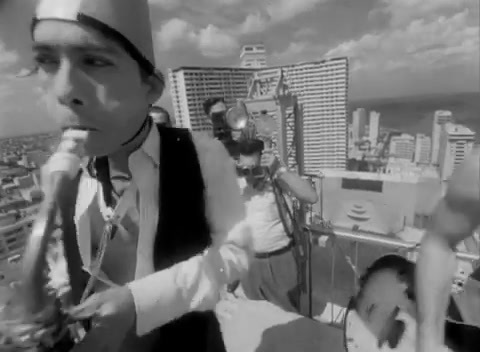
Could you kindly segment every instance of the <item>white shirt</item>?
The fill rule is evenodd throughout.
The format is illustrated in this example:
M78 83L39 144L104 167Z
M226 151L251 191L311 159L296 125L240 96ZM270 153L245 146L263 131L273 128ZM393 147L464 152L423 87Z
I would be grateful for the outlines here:
M141 336L189 312L212 310L218 302L221 288L225 285L241 278L248 269L252 243L250 229L245 220L245 210L238 186L233 162L220 142L202 135L193 136L206 188L205 194L207 214L211 229L212 246L202 254L158 272L154 272L153 263L153 246L156 234L159 213L158 204L159 170L161 163L159 151L160 145L160 138L157 128L152 128L142 147L132 154L129 159L132 181L139 188L139 213L140 221L136 252L135 280L128 284L134 298L137 314L137 334ZM77 228L77 239L84 266L90 267L92 259L90 224L90 206L101 186L97 180L85 173L80 182L75 215L75 221ZM187 213L184 221L188 221Z
M270 187L262 191L254 189L246 184L244 178L238 180L242 192L246 208L247 216L247 220L252 230L254 252L259 253L268 253L283 248L289 244L290 240L285 231L278 209L274 194Z

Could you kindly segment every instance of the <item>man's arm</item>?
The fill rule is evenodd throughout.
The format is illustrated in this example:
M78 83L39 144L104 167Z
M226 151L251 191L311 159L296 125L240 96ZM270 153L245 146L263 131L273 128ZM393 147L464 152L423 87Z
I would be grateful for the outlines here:
M290 193L301 202L305 202L311 204L315 204L318 200L318 196L308 180L303 179L303 178L296 174L291 172L286 171L279 174L277 178L279 186L285 191Z
M433 215L432 222L423 240L416 268L416 284L418 303L418 314L419 330L417 352L429 352L437 349L443 345L445 321L453 277L457 266L455 252L457 245L470 236L480 223L480 152L476 149L455 171L450 180L446 194L437 206Z
M245 220L245 210L236 178L234 163L220 142L204 137L194 138L206 187L206 193L207 215L211 225L213 245L203 253L178 264L170 268L153 274L133 282L128 285L133 295L137 313L137 335L143 335L189 312L213 310L220 297L220 289L226 285L240 278L248 269L248 265L252 250L252 242L250 229ZM188 215L184 221L188 221Z

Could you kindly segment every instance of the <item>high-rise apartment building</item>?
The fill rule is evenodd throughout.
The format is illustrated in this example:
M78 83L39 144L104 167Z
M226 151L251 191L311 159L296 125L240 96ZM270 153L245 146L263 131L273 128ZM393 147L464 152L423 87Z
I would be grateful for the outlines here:
M0 261L5 259L13 255L22 253L24 249L27 237L31 229L33 221L30 217L19 221L15 219L10 222L10 214L0 214Z
M442 180L446 180L450 178L456 166L460 164L471 151L473 148L475 140L475 132L465 126L452 123L445 123L440 139L439 154L438 160L439 160L440 175Z
M431 158L431 139L430 137L423 134L418 134L416 135L415 144L415 149L414 162L420 164L430 164Z
M240 57L240 67L245 68L263 68L267 67L266 50L263 44L251 44L247 45L244 45L241 50Z
M306 173L317 173L322 169L328 168L344 170L346 166L347 148L348 80L348 58L334 58L333 59L282 66L286 82L290 90L297 96L303 112L304 165Z
M380 113L375 111L371 111L369 115L369 130L368 137L372 148L376 147L378 140L379 135L380 117Z
M435 111L433 118L432 135L431 160L432 164L438 165L439 161L439 157L440 139L444 125L449 122L453 122L453 116L451 111L443 110Z
M295 64L281 67L261 69L239 68L220 68L182 67L169 72L171 94L176 121L180 126L194 130L210 130L211 126L203 111L202 103L206 98L214 96L224 96L228 105L233 104L236 99L243 99L247 97L249 81L253 72L263 72L267 73L272 70L282 69L285 81L291 91L297 96L303 112L304 163L306 173L318 173L322 168L345 169L347 154L347 113L349 74L347 58L335 58L320 61ZM293 135L287 136L291 141Z
M223 97L228 105L233 105L237 99L246 97L248 92L249 82L254 69L214 67L179 67L181 68L169 71L170 89L175 118L177 126L190 129L194 131L205 131L212 132L212 126L211 122L204 112L203 107L203 103L207 98L216 97Z
M415 150L415 138L411 135L404 133L398 136L393 136L390 141L390 150L389 152L390 156L400 159L404 159L412 161Z
M356 142L360 141L364 136L367 123L367 113L365 109L363 108L358 108L353 112L352 121L353 137L355 141Z

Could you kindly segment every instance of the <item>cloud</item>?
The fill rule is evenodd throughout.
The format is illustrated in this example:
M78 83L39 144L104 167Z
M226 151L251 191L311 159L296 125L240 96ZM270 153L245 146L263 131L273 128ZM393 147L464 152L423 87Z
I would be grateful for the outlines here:
M243 23L241 23L238 27L234 29L233 33L236 33L240 35L247 35L256 33L260 33L266 30L269 24L267 19L258 12L253 14L248 14Z
M178 17L170 19L163 23L156 35L160 50L167 51L178 47L195 46L205 57L216 58L229 56L239 49L239 42L242 37L265 32L273 25L288 21L303 13L310 11L318 5L331 0L232 0L184 0L177 3L173 0L150 0L150 4L167 9L173 9L173 2L179 8L185 8L177 13ZM224 10L237 19L236 21L229 20L227 16L222 16L221 22L218 17L222 15ZM238 20L244 14L243 20ZM188 12L189 16L182 16ZM195 12L198 16L191 16Z
M15 64L19 58L18 54L16 52L7 50L4 43L0 40L0 71L8 68Z
M19 56L16 52L7 50L4 43L0 39L0 99L3 100L12 95L13 91L10 86L12 79L13 81L14 75L10 72L12 67L18 60Z
M264 32L274 25L289 21L299 15L310 11L320 4L325 3L332 0L202 0L185 0L181 1L171 0L149 0L151 4L168 10L180 9L176 14L176 18L170 19L161 26L159 37L162 48L166 50L186 44L191 45L193 39L199 39L203 42L200 46L205 56L220 56L219 44L211 42L210 39L217 39L226 49L228 55L229 51L238 46L236 42L242 37Z
M292 63L298 61L299 57L305 53L307 49L310 44L304 41L298 42L291 42L285 50L283 51L274 52L272 55L272 59L274 60L275 64L279 64L279 65Z
M198 47L202 54L207 57L220 57L232 55L234 53L239 49L239 43L235 37L225 32L213 25L209 25L205 28L200 30L195 36L194 40L198 42Z
M303 27L294 33L294 38L298 39L311 38L318 35L318 31L315 29L311 27Z
M23 78L31 76L37 72L37 67L33 67L29 68L23 68L17 73L16 73L15 77L18 78Z
M6 84L0 84L0 99L4 99L11 95L12 93L12 92L8 87Z
M178 8L182 5L182 1L180 0L148 0L149 4L153 6L157 6L161 8L166 10L170 10L170 11Z
M370 17L375 17L381 15L388 15L391 26L395 27L404 26L417 19L432 20L438 17L439 13L452 12L459 12L467 8L473 9L474 7L478 7L478 0L396 0L380 0L379 6L373 9L370 14Z
M327 52L326 56L349 56L352 60L352 71L369 70L378 72L382 71L387 72L402 69L413 71L439 69L454 65L478 65L479 55L479 24L470 24L471 10L467 8L452 15L443 15L431 20L422 18L413 20L404 26L398 28L398 19L393 20L392 25L383 32L368 33L356 40L350 40L341 43ZM385 1L386 2L397 5L396 1ZM416 3L416 0L408 0L409 3ZM426 2L432 8L431 1Z
M160 30L156 35L160 46L159 50L168 50L177 47L181 47L187 45L194 45L200 51L203 56L213 58L228 56L233 54L239 47L238 41L235 36L221 29L214 25L210 24L203 28L195 28L195 26L179 18L174 18L163 24Z
M270 17L273 22L284 22L294 18L298 15L309 11L314 9L317 5L328 2L328 0L273 0L271 1L267 1L265 8Z
M168 50L174 47L182 44L186 41L193 39L194 29L193 25L181 19L177 18L173 18L162 25L159 32L157 32L157 39L159 40L160 50Z

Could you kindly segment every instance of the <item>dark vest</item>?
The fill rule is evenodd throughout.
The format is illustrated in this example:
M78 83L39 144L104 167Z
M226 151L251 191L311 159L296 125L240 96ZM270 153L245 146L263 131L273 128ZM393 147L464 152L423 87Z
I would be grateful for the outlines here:
M160 156L159 219L157 234L154 245L154 266L156 271L163 270L203 252L212 243L209 223L206 217L205 186L196 150L189 130L158 126L160 137ZM153 331L145 338L154 341L152 351L172 352L177 351L226 352L218 320L213 311L189 313ZM104 186L109 183L108 166L105 159L100 158L95 161L96 174L99 180Z
M178 129L159 126L160 140L160 210L158 228L154 248L154 263L156 271L163 270L203 252L212 243L209 223L206 217L205 190L205 185L195 147L190 132L185 129ZM154 333L160 335L154 351L191 351L226 352L219 324L214 312L196 312L190 313L158 329Z

